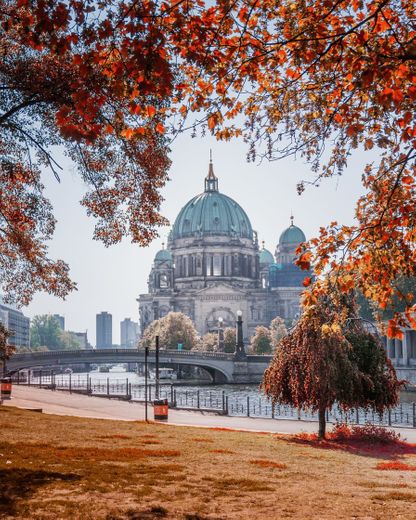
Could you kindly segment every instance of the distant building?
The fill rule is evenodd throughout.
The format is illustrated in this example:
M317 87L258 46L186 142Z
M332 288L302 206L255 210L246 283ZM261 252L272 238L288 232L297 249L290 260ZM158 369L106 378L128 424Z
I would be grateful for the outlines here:
M61 330L65 330L65 317L58 314L54 314L53 316L59 324Z
M30 344L29 336L30 326L30 319L27 317L20 311L13 307L0 302L0 320L4 325L11 332L11 336L9 338L9 344L18 348L20 347L24 347L28 348Z
M120 324L120 346L123 348L132 348L136 346L138 338L138 332L139 328L138 323L134 322L129 318L125 318Z
M112 315L106 312L102 312L96 315L96 348L112 348Z
M70 334L76 339L77 339L80 345L81 349L92 349L92 345L89 343L87 335L87 331L83 332L78 332L70 331Z

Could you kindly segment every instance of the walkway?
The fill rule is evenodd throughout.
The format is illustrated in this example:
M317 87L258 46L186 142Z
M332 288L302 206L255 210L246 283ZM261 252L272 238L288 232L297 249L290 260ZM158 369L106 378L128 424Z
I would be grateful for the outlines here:
M51 414L127 421L144 420L145 416L145 409L144 404L88 396L68 393L14 385L12 401L4 401L4 405L22 408L42 408L44 413ZM202 427L227 428L251 431L262 431L274 433L285 433L290 434L302 432L316 432L318 426L317 422L290 420L221 416L209 413L191 412L180 410L169 410L169 424ZM416 429L395 428L401 435L403 439L412 442L416 442ZM153 419L153 407L148 407L149 419Z

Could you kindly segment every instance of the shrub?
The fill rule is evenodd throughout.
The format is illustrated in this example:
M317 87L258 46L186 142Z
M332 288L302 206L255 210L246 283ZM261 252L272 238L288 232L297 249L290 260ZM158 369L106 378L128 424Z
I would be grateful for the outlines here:
M345 423L337 423L330 435L331 440L343 441L346 440L367 442L375 444L375 443L384 444L395 443L400 441L400 434L392 430L390 430L384 427L368 423L362 426L356 425L349 425Z

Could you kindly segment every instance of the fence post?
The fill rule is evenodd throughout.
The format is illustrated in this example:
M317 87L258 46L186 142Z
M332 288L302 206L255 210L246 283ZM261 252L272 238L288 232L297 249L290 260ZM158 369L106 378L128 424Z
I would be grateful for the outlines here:
M225 392L223 389L222 394L222 405L223 413L225 413Z
M17 374L17 383L19 386L20 382L20 369Z
M173 390L174 394L173 406L176 408L177 404L176 389Z
M173 406L174 400L174 395L173 388L173 384L171 384L170 387L170 401Z
M250 405L249 396L247 396L247 417L250 417Z
M43 387L42 386L42 370L40 370L39 373L39 388Z
M72 375L73 374L69 373L69 392L71 395L72 391Z
M201 391L197 390L197 407L199 410L200 406L200 392Z
M416 404L414 401L412 405L413 415L413 427L416 427Z
M31 371L29 368L28 373L28 385L30 388L31 382Z
M356 408L356 424L359 424L359 410L360 409Z
M228 395L226 395L225 398L225 413L228 417L229 413L228 399Z
M388 424L390 427L392 423L391 418L391 409L389 409L388 412Z
M110 393L109 379L107 376L107 397L109 397Z
M276 418L275 417L275 404L273 401L271 405L271 409L272 419Z

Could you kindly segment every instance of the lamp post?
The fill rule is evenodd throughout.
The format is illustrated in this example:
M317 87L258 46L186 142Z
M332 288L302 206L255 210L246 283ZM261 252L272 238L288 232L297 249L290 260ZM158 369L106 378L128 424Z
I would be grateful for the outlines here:
M235 359L245 359L246 357L243 340L243 331L242 324L243 326L242 315L242 311L238 309L237 313L236 332L236 344Z
M223 323L223 319L224 318L220 317L218 319L218 350L221 352L223 352L224 348L224 338Z

